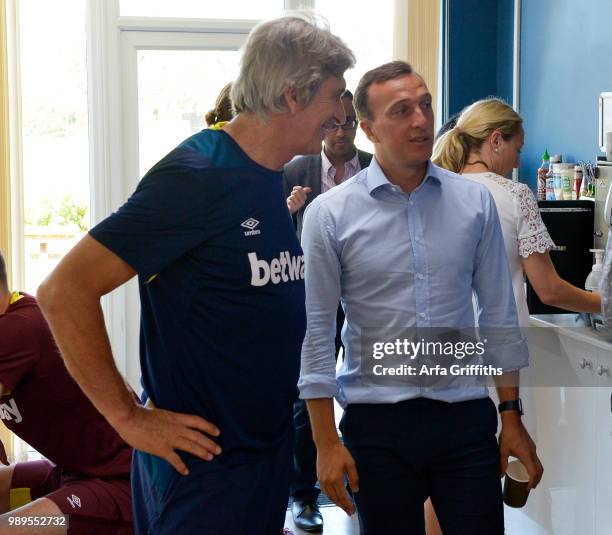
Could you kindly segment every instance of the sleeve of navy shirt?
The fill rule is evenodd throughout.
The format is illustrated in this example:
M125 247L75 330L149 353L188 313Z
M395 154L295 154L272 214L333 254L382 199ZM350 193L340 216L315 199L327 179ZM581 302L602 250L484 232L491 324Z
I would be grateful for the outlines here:
M340 283L341 269L338 251L331 222L327 216L327 208L316 198L306 209L302 234L302 245L305 261L305 280L307 328L302 348L300 380L298 384L301 399L328 398L337 396L339 389L335 374L335 352L336 316L341 290Z
M211 208L215 203L205 180L192 171L189 153L181 154L178 148L150 170L124 205L90 231L90 235L125 261L142 277L147 278L158 273L195 246L205 241L214 230Z
M486 341L485 363L500 368L506 373L528 366L528 353L527 342L519 327L516 305L501 226L495 204L489 192L483 186L481 193L483 208L483 222L482 235L477 247L474 265L473 287L478 303L478 323L481 335Z

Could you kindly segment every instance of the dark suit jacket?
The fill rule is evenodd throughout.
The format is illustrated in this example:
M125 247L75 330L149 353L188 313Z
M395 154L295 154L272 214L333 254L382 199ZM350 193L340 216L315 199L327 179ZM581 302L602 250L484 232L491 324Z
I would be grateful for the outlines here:
M296 158L284 166L284 183L287 197L289 195L294 186L312 187L312 192L308 194L305 204L293 217L297 229L298 237L301 237L304 211L311 201L321 193L322 179L321 175L322 169L322 160L320 152L319 154L302 156ZM367 152L358 150L358 158L362 169L369 166L373 155Z

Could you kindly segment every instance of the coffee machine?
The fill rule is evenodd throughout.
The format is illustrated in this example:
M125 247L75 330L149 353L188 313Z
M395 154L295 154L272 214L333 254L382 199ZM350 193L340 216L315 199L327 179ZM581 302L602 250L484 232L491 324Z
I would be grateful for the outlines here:
M543 221L555 245L549 254L556 270L560 277L579 288L583 288L588 275L591 271L594 257L590 251L594 246L595 202L588 200L568 200L566 201L538 201L539 210ZM527 279L527 302L530 314L571 314L573 313L542 303L534 289Z

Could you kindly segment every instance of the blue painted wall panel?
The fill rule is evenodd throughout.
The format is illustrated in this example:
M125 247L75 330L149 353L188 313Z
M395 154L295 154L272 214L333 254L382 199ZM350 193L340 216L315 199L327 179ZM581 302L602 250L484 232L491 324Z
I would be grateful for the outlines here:
M523 0L521 18L521 64L520 109L525 121L526 141L521 160L520 180L535 188L535 176L544 147L551 152L562 153L565 161L594 160L597 152L597 97L601 91L612 91L612 0Z
M498 96L509 102L512 102L512 89L514 18L514 0L449 0L447 17L449 38L448 43L449 101L448 117L475 101L490 96Z

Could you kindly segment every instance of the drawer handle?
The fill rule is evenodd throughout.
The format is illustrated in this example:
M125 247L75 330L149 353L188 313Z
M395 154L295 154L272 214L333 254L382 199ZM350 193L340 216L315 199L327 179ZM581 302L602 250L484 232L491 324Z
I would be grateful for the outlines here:
M582 358L579 364L580 368L583 369L587 368L587 367L592 369L592 365L591 361L584 358Z
M609 374L608 368L602 365L599 365L597 370L597 374L600 376L606 375Z

